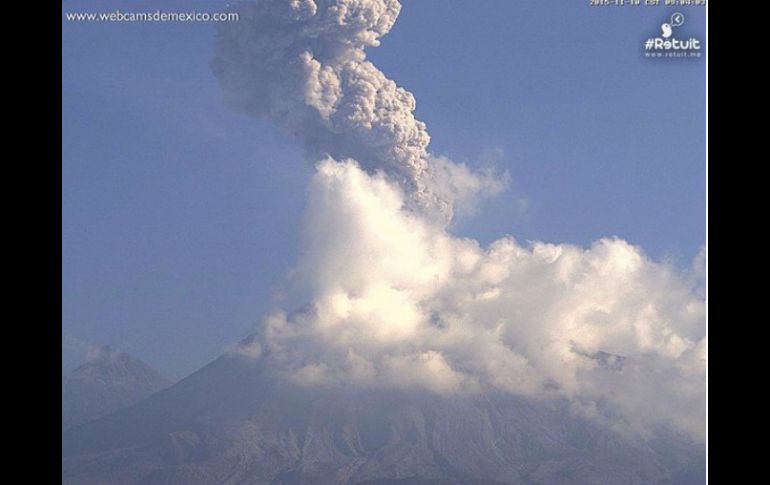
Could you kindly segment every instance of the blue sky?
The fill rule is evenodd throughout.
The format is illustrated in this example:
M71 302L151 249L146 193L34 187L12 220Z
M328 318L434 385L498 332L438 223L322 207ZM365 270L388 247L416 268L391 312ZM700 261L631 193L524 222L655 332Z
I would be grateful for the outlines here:
M298 227L311 166L303 160L299 143L282 135L268 121L252 119L228 110L210 68L214 31L213 24L63 23L63 143L62 326L68 340L116 345L141 357L171 377L180 378L216 357L225 347L254 330L295 258ZM642 40L659 34L659 27L674 10L666 7L589 7L586 2L488 0L484 2L406 1L394 30L368 56L385 74L416 95L418 118L426 122L432 136L431 151L477 166L491 160L512 174L512 190L485 204L480 215L457 225L454 232L487 242L509 233L518 239L587 245L601 236L618 236L642 247L652 258L686 266L705 241L705 60L653 60L642 58ZM213 12L222 1L64 1L62 11L196 10ZM687 17L681 33L705 39L705 10L698 8L679 8ZM72 365L78 358L68 343L64 351L65 365Z

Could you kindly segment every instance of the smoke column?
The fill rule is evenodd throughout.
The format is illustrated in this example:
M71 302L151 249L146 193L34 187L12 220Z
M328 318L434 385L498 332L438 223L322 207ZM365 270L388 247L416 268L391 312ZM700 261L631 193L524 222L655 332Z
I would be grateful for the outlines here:
M318 167L309 188L302 257L293 271L294 279L311 301L292 312L277 310L267 317L256 337L232 352L250 359L266 359L273 370L300 385L419 389L442 394L504 391L540 399L569 399L575 412L639 431L667 425L701 440L705 437L706 344L705 247L688 272L649 260L641 249L617 238L603 238L587 248L537 242L524 246L508 236L482 248L475 240L453 237L446 225L461 206L505 188L492 173L472 173L467 167L428 153L429 136L425 124L414 118L415 99L366 60L365 48L379 46L379 39L391 29L402 6L395 0L266 0L235 4L241 21L221 25L212 66L231 107L254 116L268 119L303 142L307 156Z
M338 160L353 158L369 171L382 170L407 191L410 205L448 221L452 218L456 187L472 185L494 189L497 185L492 177L460 180L454 180L456 163L447 167L445 161L431 165L427 149L430 139L425 124L414 117L415 99L410 92L398 86L366 59L365 48L379 46L380 38L391 29L401 9L398 0L270 0L238 3L235 7L240 14L240 21L227 24L220 29L212 67L225 93L227 102L238 110L255 116L268 118L287 132L302 139L308 158L315 161L327 156Z

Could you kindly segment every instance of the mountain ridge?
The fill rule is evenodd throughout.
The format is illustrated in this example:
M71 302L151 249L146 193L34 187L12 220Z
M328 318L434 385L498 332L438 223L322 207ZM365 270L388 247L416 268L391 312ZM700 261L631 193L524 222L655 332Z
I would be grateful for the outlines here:
M63 483L93 484L205 484L212 483L243 484L445 484L498 483L519 484L650 483L695 484L705 475L705 448L675 434L656 434L658 441L620 435L595 422L572 415L566 402L536 401L500 393L469 396L443 396L422 392L341 388L309 389L292 385L273 375L263 362L226 354L179 382L135 404L63 433Z

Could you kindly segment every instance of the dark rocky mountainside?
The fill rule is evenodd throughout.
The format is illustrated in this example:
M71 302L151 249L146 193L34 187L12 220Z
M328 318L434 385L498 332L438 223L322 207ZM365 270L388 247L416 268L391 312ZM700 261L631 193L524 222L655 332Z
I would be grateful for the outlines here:
M144 362L124 352L107 347L99 349L89 361L77 368L68 376L62 377L62 430L93 420L135 403L160 390L169 387L172 383Z
M273 378L261 366L237 356L223 356L180 382L132 406L63 433L63 484L340 484L403 485L496 484L705 484L705 449L669 432L645 440L618 435L596 423L570 415L566 403L533 401L502 394L467 397L444 397L422 393L359 391L348 389L311 390L298 388Z

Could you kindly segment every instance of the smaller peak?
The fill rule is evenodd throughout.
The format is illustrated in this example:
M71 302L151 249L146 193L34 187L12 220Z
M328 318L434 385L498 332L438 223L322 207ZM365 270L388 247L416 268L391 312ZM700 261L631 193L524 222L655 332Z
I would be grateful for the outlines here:
M123 351L109 345L104 345L98 346L94 345L89 347L87 351L86 360L87 363L94 363L107 361L108 362L114 361L116 360L130 358L128 354Z

